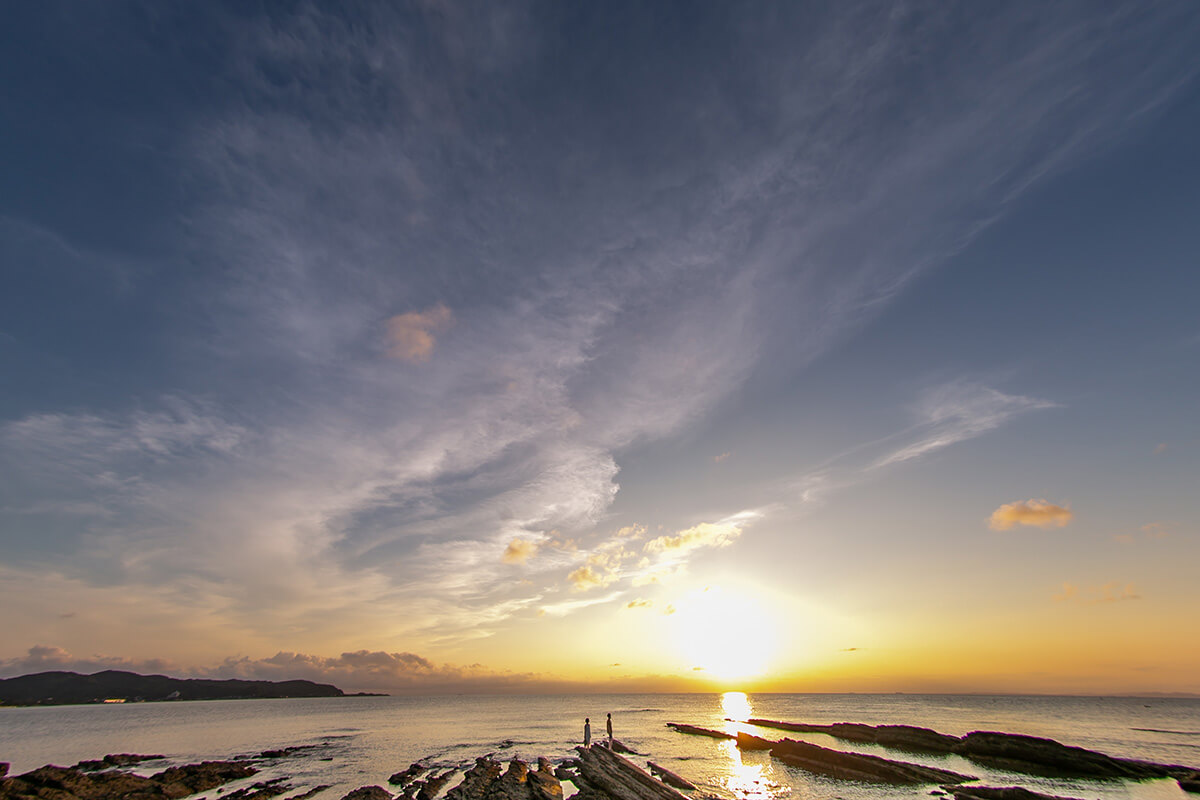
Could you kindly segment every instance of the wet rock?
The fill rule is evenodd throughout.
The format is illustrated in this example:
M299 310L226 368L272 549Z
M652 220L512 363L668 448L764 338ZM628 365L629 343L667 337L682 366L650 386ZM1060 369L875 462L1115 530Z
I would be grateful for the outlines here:
M539 759L539 770L529 772L527 776L527 782L530 800L563 800L563 790L561 784L550 769L543 770L541 763L544 759ZM550 762L546 761L546 765L548 768Z
M420 786L417 790L416 796L417 800L433 800L440 791L451 778L456 770L450 769L438 775L431 774Z
M855 723L837 723L828 725L784 722L760 719L750 719L747 724L797 732L823 733L846 741L873 743L895 748L918 752L947 753L960 742L959 738L938 733L930 729L904 725L889 725L873 726Z
M0 785L0 800L12 798L40 798L44 800L177 800L190 794L215 788L230 781L254 775L258 771L244 762L205 762L165 770L149 778L120 771L85 772L79 769L48 765L16 777L5 779Z
M974 777L936 768L869 755L839 751L789 739L772 742L741 732L737 736L739 748L755 750L769 749L772 756L787 764L815 773L837 778L878 783L905 784L936 783L943 784L955 784L976 779Z
M1177 781L1181 789L1188 792L1196 793L1200 793L1200 771L1196 771L1177 777Z
M652 773L665 783L678 789L691 791L698 788L693 784L677 774L653 762L647 762L648 767Z
M251 776L257 773L257 769L244 762L231 762L211 761L171 768L154 775L150 779L161 784L168 797L178 798L215 788L231 781Z
M428 768L419 762L415 762L404 770L396 773L389 777L388 782L394 785L405 786L428 769Z
M579 771L586 788L581 794L588 795L606 795L617 800L683 800L684 796L674 789L665 785L623 757L603 747L583 748L576 748L579 758Z
M284 758L306 750L316 749L317 745L298 745L296 746L290 746L278 749L272 749L263 751L257 755L257 758L264 759L275 759Z
M680 733L705 736L722 739L735 739L738 737L728 733L686 724L672 723L666 723L666 726Z
M295 795L287 800L308 800L315 795L328 789L331 785L319 785L301 794Z
M501 776L502 768L499 763L489 757L476 758L475 764L465 773L462 781L456 786L449 790L446 796L447 800L484 800L491 786Z
M393 800L393 796L383 788L377 785L370 785L357 788L343 796L342 800Z
M166 757L160 754L152 755L144 755L123 753L105 755L103 759L82 761L75 765L76 769L87 771L94 771L134 765L142 762L162 759Z
M986 766L1037 775L1053 777L1142 779L1156 777L1164 777L1168 774L1165 767L1144 762L1122 761L1098 752L1065 745L1053 740L1030 736L984 731L968 733L955 748L954 752Z
M1075 798L1063 797L1038 793L1021 787L1008 787L998 788L978 786L956 786L952 787L943 787L953 794L955 800L1078 800Z
M225 796L225 800L263 800L283 794L293 788L285 782L290 779L286 777L282 777L263 782L258 782L252 785L233 792Z
M7 775L10 768L10 762L0 762L0 779L4 779Z

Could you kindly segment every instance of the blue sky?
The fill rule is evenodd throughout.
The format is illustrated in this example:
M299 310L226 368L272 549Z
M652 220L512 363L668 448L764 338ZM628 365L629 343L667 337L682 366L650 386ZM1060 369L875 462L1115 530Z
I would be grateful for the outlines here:
M223 4L173 8L129 2L86 7L49 3L17 9L1 37L0 212L0 596L11 620L0 663L7 674L48 666L146 665L188 673L331 678L359 687L682 686L704 674L793 689L1196 690L1200 651L1143 645L1200 612L1200 596L1182 567L1197 551L1197 234L1200 12L1190 4L923 5L467 4ZM755 664L708 666L692 620L721 607L765 619ZM530 655L530 637L560 641L562 653ZM1103 648L1143 653L1098 663ZM946 656L938 667L919 660L932 647ZM1051 645L1053 626L1079 632Z

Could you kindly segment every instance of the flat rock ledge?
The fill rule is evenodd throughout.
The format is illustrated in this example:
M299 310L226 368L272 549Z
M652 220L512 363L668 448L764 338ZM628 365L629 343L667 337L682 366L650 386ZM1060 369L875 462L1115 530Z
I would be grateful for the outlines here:
M756 726L800 732L822 733L847 741L874 743L908 751L957 754L984 766L1043 777L1119 779L1139 780L1165 777L1184 778L1193 771L1188 767L1112 757L1102 753L1068 745L1046 738L989 731L974 731L962 737L949 736L926 728L900 725L875 726L853 723L839 723L825 725L752 719L747 722Z
M771 755L784 763L814 773L836 778L888 784L956 784L977 780L975 776L965 775L942 769L869 755L839 751L789 739L772 742L740 731L736 740L740 749L770 751Z
M209 761L165 770L148 777L116 770L94 772L74 767L44 766L22 775L0 779L0 800L131 800L175 800L256 774L257 770L246 761Z
M1000 788L980 786L943 786L942 788L954 796L955 800L1079 800L1078 798L1064 797L1040 793L1021 787L1004 787Z

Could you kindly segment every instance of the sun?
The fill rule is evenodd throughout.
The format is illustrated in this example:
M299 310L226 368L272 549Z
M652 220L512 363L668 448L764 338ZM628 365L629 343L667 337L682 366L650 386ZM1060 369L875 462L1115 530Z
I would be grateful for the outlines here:
M710 586L693 592L678 602L671 623L678 650L691 669L708 677L726 681L754 677L765 673L775 646L775 631L769 615L753 597L747 594L726 591L717 586Z

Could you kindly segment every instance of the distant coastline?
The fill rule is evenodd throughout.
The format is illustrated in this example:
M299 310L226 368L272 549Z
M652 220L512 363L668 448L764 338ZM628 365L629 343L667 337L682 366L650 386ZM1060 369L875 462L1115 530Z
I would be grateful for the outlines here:
M332 685L303 680L282 681L191 679L182 679L161 675L143 675L130 672L109 670L88 675L61 671L44 672L0 680L0 706L24 706L133 703L208 700L379 696L369 693L347 693Z

